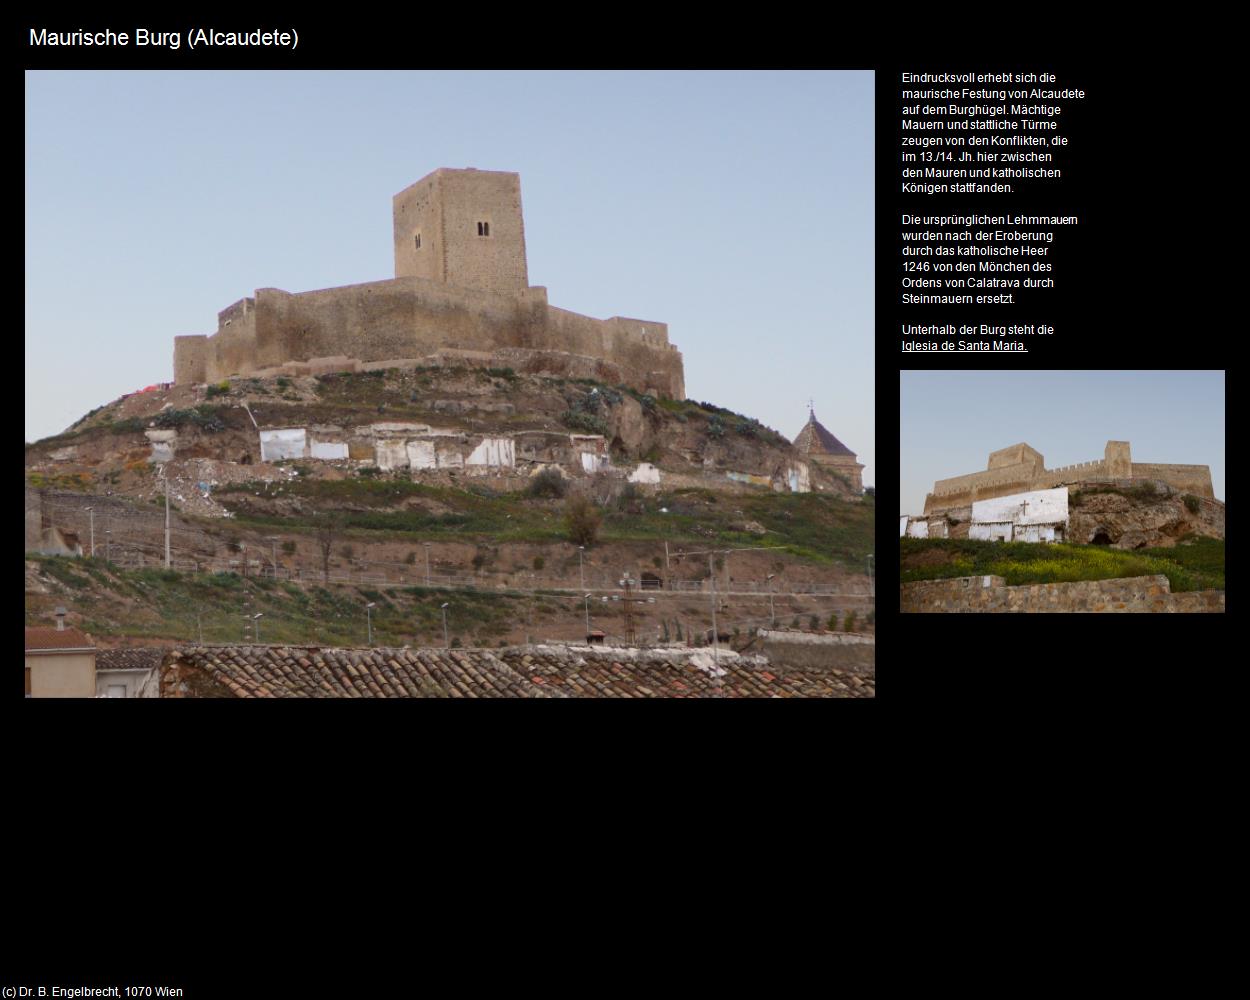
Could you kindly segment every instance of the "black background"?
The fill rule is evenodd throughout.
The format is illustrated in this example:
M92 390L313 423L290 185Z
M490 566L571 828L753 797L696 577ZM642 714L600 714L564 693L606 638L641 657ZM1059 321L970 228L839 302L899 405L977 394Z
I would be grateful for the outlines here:
M1212 368L1238 333L1222 317L1236 290L1235 264L1217 255L1217 233L1238 213L1226 192L1227 129L1215 127L1221 94L1210 75L1212 30L1106 25L1033 11L1014 22L966 9L853 18L840 8L519 10L513 15L414 9L409 13L214 17L222 30L297 26L298 50L30 50L28 28L184 28L198 19L176 12L148 18L100 13L78 20L30 14L17 31L20 64L29 69L829 68L876 69L878 649L880 696L873 702L573 703L385 703L111 703L107 725L91 705L29 702L9 733L13 812L24 835L10 862L30 866L23 967L98 978L123 938L99 933L105 923L126 928L123 968L175 968L174 982L215 984L191 995L220 996L228 971L277 922L250 904L270 891L288 902L345 880L384 884L389 871L421 876L425 897L405 891L405 913L419 911L449 879L476 904L456 919L489 922L493 897L468 895L470 883L494 870L597 878L647 860L670 871L741 880L767 857L776 876L832 871L882 880L893 863L952 822L996 808L1016 812L1034 789L1037 810L1068 808L1055 783L1087 789L1088 762L1115 754L1122 766L1098 779L1120 785L1169 740L1153 723L1160 701L1193 696L1212 676L1193 651L1222 645L1223 617L1193 625L1169 616L898 616L894 528L900 368ZM1063 295L1048 293L1042 310L1059 330L1046 350L1026 355L901 355L899 323L915 322L925 308L898 305L896 235L901 211L946 204L899 195L897 85L901 71L1050 71L1087 93L1061 128L1070 138L1061 209L1082 219L1057 255ZM282 963L273 983L315 981L323 943L339 937L320 917L298 950L257 956ZM381 912L336 908L327 918L377 933ZM171 960L220 947L221 963ZM40 961L50 940L84 942ZM227 914L202 935L203 907ZM54 938L49 922L77 919ZM309 916L328 902L309 898ZM90 920L103 906L111 921Z

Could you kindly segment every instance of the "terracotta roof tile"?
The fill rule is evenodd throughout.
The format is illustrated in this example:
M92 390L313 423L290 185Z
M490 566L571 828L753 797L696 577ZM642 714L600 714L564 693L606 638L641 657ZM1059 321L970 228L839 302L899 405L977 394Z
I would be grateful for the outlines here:
M203 692L204 686L185 683L190 673L202 677L224 694L244 697L349 698L520 698L806 697L875 697L875 681L832 670L790 671L778 675L764 658L722 653L717 661L709 650L672 649L636 650L597 646L536 646L493 650L394 649L372 650L234 646L187 646L168 653L163 670L162 694L171 695L180 675L184 693Z
M54 627L25 627L25 650L30 651L49 651L67 649L95 648L94 640L89 635L74 627L67 627L63 630L59 630Z
M799 451L806 453L816 452L831 455L838 455L856 457L854 453L842 443L830 432L816 420L813 413L809 418L808 422L795 438L793 443Z

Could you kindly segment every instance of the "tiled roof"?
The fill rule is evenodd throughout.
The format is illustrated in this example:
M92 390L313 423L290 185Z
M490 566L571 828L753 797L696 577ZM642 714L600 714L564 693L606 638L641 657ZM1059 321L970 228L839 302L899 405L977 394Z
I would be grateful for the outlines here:
M94 648L95 644L90 636L76 628L68 627L61 631L53 627L25 627L25 650L30 651L52 651L56 650Z
M793 444L801 451L806 453L817 452L822 452L826 454L848 456L854 458L855 454L822 425L818 422L812 412L808 422L796 437Z
M773 671L765 657L739 655L723 649L715 656L709 648L632 649L594 646L537 646L502 649L498 655L535 683L579 697L628 697L632 698L695 697L874 697L876 681L848 672L828 669Z
M446 697L457 698L526 697L564 697L560 692L545 690L523 678L490 651L429 649L349 649L273 646L207 646L178 648L168 655L162 668L161 694L169 697L184 680L187 694L204 693L243 697L308 698L358 697L369 698ZM204 692L191 675L197 675L211 682L210 691Z
M131 647L98 651L96 659L96 671L153 669L159 667L166 652L164 648L135 648Z
M687 697L874 697L874 679L836 670L774 672L763 657L746 657L722 650L717 661L709 649L636 650L607 647L537 645L496 650L392 649L327 649L312 647L209 646L180 648L167 656L162 671L162 695L265 697L615 697L638 698Z

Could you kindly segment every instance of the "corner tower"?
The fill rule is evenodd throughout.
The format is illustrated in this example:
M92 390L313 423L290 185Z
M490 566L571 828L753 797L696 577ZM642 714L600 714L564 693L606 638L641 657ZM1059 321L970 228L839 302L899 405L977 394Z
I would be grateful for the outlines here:
M519 180L518 173L461 169L439 168L393 197L395 277L416 277L456 287L477 289L513 296L529 287Z

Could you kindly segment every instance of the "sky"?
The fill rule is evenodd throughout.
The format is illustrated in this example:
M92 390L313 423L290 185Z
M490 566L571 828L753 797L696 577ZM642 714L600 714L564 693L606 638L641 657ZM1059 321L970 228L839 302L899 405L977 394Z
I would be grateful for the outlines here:
M25 82L25 440L57 434L94 407L154 382L172 380L173 336L215 332L217 311L264 286L296 292L394 277L390 197L438 166L520 173L530 284L547 286L550 304L599 318L621 315L664 322L684 357L687 395L753 416L792 439L806 422L809 397L819 420L860 457L866 486L875 483L873 338L873 73L839 71L541 72L29 72Z
M925 497L936 480L986 470L989 453L1023 441L1043 455L1046 469L1103 459L1107 440L1130 441L1133 462L1209 465L1216 498L1225 500L1225 371L1018 371L901 371L900 515L922 513Z

